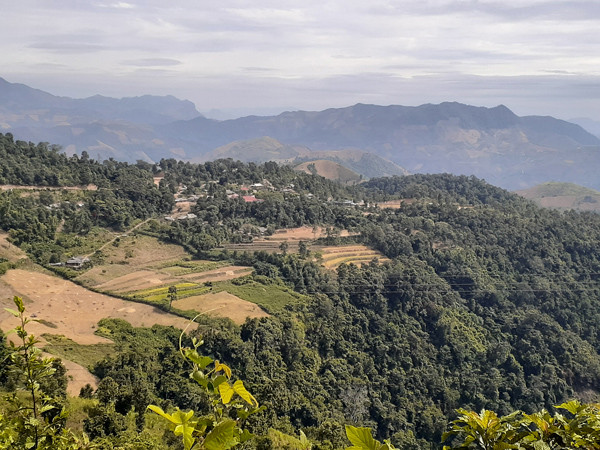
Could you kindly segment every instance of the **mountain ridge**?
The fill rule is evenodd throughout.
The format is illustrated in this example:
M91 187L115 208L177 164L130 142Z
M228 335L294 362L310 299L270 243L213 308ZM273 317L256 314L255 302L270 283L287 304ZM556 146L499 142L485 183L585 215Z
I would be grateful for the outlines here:
M326 150L314 151L307 147L284 144L268 135L263 137L232 142L217 148L210 152L194 160L194 162L203 162L216 159L230 158L244 162L250 162L261 163L269 161L274 161L281 164L290 164L295 165L316 160L327 160L340 165L367 178L408 174L407 170L398 165L375 154L356 149Z
M595 168L600 166L600 139L584 130L581 126L547 116L518 116L504 105L489 108L453 102L415 106L358 104L343 108L331 108L321 111L287 111L275 116L250 116L221 121L200 116L192 102L179 100L171 96L161 97L147 96L118 99L96 96L78 100L53 96L42 91L2 80L0 84L0 129L14 133L21 139L51 141L63 146L68 154L80 153L85 150L94 157L103 158L111 157L132 162L138 159L157 161L163 158L174 158L189 161L201 160L216 149L236 141L249 140L268 136L291 148L306 147L313 151L358 149L390 161L413 173L449 173L479 176L493 184L512 190L526 188L551 180L579 183L600 190L600 183ZM21 110L18 98L23 98Z

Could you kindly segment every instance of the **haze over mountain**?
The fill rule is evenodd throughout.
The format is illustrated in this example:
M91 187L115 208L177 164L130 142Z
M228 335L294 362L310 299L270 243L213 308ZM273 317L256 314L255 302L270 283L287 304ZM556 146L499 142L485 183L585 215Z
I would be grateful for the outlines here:
M566 211L567 210L590 211L600 212L600 192L596 190L591 189L570 183L549 182L534 186L527 189L515 192L525 198L532 200L539 206Z
M493 184L510 189L526 188L547 181L573 182L600 190L597 168L600 164L600 139L578 125L550 117L534 116L519 117L503 105L492 108L477 107L456 103L428 104L416 107L396 106L357 105L315 112L298 111L265 117L251 116L221 121L201 117L192 103L171 97L144 96L117 100L98 96L79 100L56 96L21 85L1 80L0 85L0 127L20 139L58 143L69 153L81 153L84 149L94 158L104 159L108 157L131 161L141 159L152 161L171 157L187 160L203 160L216 149L236 141L258 139L266 136L276 140L288 149L303 147L310 151L359 149L389 160L411 172L446 172L478 176ZM257 160L264 160L260 146L253 148ZM267 153L272 150L269 143L264 149ZM318 156L310 159L329 159Z
M342 166L367 178L400 175L407 175L408 171L402 167L373 153L353 149L313 151L307 147L295 145L284 144L271 137L263 137L232 142L216 149L200 157L198 161L208 161L221 158L230 158L244 162L253 162L260 163L268 161L273 161L284 164L309 163L318 160L325 160Z
M580 126L596 136L600 138L600 122L587 118L577 117L579 118L574 118L569 120L569 122L574 123Z

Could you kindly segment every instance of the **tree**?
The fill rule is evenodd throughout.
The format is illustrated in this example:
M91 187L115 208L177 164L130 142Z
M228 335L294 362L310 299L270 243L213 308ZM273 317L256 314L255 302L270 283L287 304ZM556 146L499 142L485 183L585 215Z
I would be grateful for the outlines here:
M301 240L300 242L299 240L298 250L299 256L303 258L305 258L309 255L309 251L306 242Z
M185 450L197 449L216 450L225 450L247 441L254 436L250 432L242 427L243 422L251 415L264 410L251 393L246 390L243 382L239 380L232 382L232 371L228 366L207 356L200 355L197 350L203 342L193 337L192 342L193 348L183 348L181 342L185 329L180 336L180 352L192 366L190 377L201 386L211 399L212 409L209 413L198 417L193 410L185 412L178 408L172 413L167 413L157 405L148 405L149 409L166 419L175 435L182 437Z
M26 331L26 325L32 321L25 314L23 300L15 295L13 300L17 310L6 309L20 321L14 331L20 340L20 344L10 343L11 374L16 383L16 389L7 398L8 406L6 415L0 414L0 448L54 449L79 448L77 445L79 441L71 431L64 429L66 413L59 399L51 394L48 387L55 383L56 371L56 358L43 358L41 350L35 345L40 341Z
M452 424L450 429L442 438L446 441L455 439L457 444L444 446L444 450L478 449L485 450L508 449L522 449L526 450L579 448L590 449L597 448L600 441L600 404L582 404L578 401L573 400L554 407L565 412L553 415L545 410L531 414L525 414L520 411L516 411L506 416L499 417L494 411L482 410L480 414L462 409L458 410L459 416Z
M283 255L286 255L289 247L289 245L287 241L282 241L280 245L279 244L279 249L281 250Z
M168 288L168 292L169 308L170 310L172 307L172 303L177 300L177 287L174 285L173 285Z

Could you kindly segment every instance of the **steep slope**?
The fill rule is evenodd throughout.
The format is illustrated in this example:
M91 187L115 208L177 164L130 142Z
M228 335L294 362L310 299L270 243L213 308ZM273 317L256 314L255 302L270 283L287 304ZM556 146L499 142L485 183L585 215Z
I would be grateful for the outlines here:
M268 135L282 142L306 146L314 150L360 148L396 162L411 172L450 172L460 174L474 174L500 186L513 189L526 187L553 179L568 182L577 182L594 187L600 187L594 168L600 164L600 140L576 125L549 117L519 117L504 106L489 108L476 107L455 103L443 103L439 105L424 105L416 107L362 105L316 112L288 112L272 117L249 117L220 122L200 118L167 126L162 131L168 136L178 136L189 141L197 141L201 152L233 141Z
M230 158L244 162L253 162L260 163L268 161L286 162L290 162L300 155L311 153L310 149L304 147L287 145L282 143L277 140L267 136L263 136L258 138L231 142L225 145L219 147L210 152L194 159L198 161L208 161L223 158Z
M192 102L185 100L180 100L172 96L154 96L148 95L118 99L98 95L82 99L74 99L67 97L59 97L48 93L22 84L12 83L0 78L0 122L3 127L44 126L49 127L69 123L77 123L101 120L122 121L144 124L158 124L171 122L177 120L189 120L200 115Z
M405 169L392 162L374 154L354 149L312 151L309 147L288 145L270 137L266 136L258 138L231 142L193 160L195 161L208 161L223 158L230 158L244 162L250 162L261 163L269 161L273 161L286 164L290 163L294 164L317 160L325 160L333 162L345 167L367 178L409 174Z
M308 161L300 164L294 167L295 170L315 175L319 175L331 180L338 181L344 184L351 185L357 184L362 180L362 176L338 163L327 160L316 160L312 161Z
M20 84L10 83L0 77L0 131L10 132L18 139L37 142L41 141L52 142L63 147L69 154L87 152L93 157L101 160L111 158L133 162L139 159L148 161L157 160L163 157L184 157L185 152L176 138L167 142L160 139L154 131L153 126L179 120L188 120L200 116L193 103L177 99L172 96L146 96L117 99L97 95L89 98L79 99L60 97Z

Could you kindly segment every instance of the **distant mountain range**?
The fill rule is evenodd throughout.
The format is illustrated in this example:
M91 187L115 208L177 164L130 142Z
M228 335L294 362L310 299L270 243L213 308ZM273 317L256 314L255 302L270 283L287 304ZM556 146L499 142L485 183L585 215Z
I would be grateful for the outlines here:
M0 131L11 132L19 139L50 142L62 145L67 153L80 153L85 150L95 159L143 160L152 161L170 157L193 161L216 157L232 157L245 160L263 161L275 154L279 159L332 160L368 177L405 172L446 172L479 176L493 184L510 189L525 188L548 181L573 182L600 190L600 139L578 125L550 117L533 116L519 117L504 106L492 108L475 107L458 103L426 104L419 107L359 105L316 112L296 111L268 117L250 116L232 120L219 121L202 117L191 102L169 97L146 96L118 99L97 96L79 100L56 96L22 85L0 80ZM353 152L361 157L347 157Z
M260 163L268 161L274 161L279 163L296 165L300 163L309 163L319 160L326 160L342 166L367 178L398 175L399 176L408 174L407 170L389 160L368 152L350 149L327 151L314 151L306 147L284 144L269 136L259 138L232 142L220 147L196 159L200 162L223 158L229 158L246 162L255 162Z

